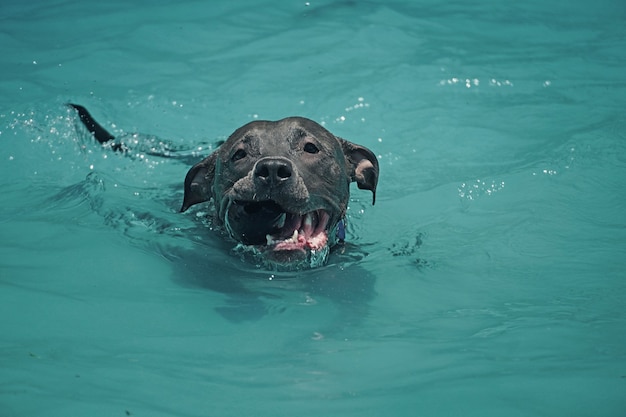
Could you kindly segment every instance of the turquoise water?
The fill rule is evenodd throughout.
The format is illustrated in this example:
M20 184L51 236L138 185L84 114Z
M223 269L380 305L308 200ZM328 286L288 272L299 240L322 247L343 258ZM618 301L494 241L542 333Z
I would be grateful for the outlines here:
M0 5L0 193L0 416L622 416L626 414L626 35L624 1L343 1L126 1L83 1L13 2ZM347 253L332 256L329 266L292 276L274 275L243 262L202 222L202 209L178 215L186 169L239 126L253 119L276 119L291 115L311 117L338 135L372 148L380 159L381 173L376 206L370 206L370 194L353 187L348 222ZM64 104L69 101L85 104L102 124L134 146L130 156L113 153L93 143ZM180 151L184 159L154 157L145 152L161 140Z

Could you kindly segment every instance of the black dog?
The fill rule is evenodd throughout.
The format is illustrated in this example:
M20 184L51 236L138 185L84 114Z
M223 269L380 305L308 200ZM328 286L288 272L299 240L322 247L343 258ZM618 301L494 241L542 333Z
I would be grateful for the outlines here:
M276 121L253 121L236 130L216 151L190 169L184 181L184 199L181 212L198 203L212 201L215 223L224 227L233 239L269 261L278 265L318 266L325 262L331 246L343 238L343 221L348 204L350 182L356 182L359 188L372 191L374 205L379 172L377 157L368 149L335 136L316 122L302 117L291 117ZM82 122L100 143L114 140L113 136L98 124L84 107L71 104L77 111ZM116 144L112 149L123 150L124 144Z

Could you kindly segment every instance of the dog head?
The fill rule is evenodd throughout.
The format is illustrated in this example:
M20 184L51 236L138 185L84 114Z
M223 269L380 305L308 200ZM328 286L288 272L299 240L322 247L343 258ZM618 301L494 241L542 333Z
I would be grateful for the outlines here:
M323 254L324 261L329 249L335 242L335 232L339 223L345 217L349 196L350 182L356 182L358 187L372 192L374 205L379 169L377 158L370 150L335 136L316 122L302 117L292 117L276 121L254 121L238 129L212 154L191 168L186 176L184 186L184 199L181 212L198 203L213 200L216 222L224 227L234 240L255 250L271 261L284 264L300 261L313 254Z

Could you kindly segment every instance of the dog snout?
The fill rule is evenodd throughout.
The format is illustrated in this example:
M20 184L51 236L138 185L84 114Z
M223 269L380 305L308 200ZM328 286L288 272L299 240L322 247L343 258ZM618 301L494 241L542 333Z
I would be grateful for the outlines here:
M254 170L254 181L261 185L273 187L288 183L293 180L294 173L294 169L291 161L285 158L263 158L256 163Z

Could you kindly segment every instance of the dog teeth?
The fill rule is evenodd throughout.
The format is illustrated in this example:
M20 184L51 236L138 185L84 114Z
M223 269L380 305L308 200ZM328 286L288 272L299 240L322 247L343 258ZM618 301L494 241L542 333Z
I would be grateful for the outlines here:
M279 229L284 227L286 219L286 213L282 213L278 218L275 224L276 227L279 228Z
M295 229L291 237L287 239L281 240L277 240L275 239L269 234L266 235L266 245L271 246L269 245L273 245L277 243L284 242L297 243L298 241L299 236L299 232Z
M313 217L311 213L307 213L304 218L303 225L303 232L306 236L310 236L312 234L313 228Z

